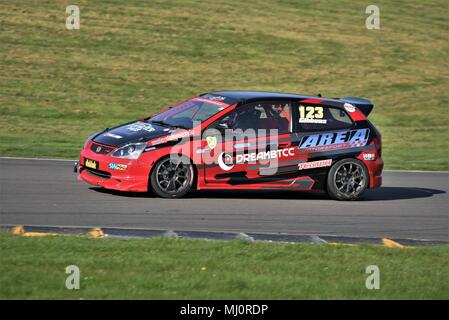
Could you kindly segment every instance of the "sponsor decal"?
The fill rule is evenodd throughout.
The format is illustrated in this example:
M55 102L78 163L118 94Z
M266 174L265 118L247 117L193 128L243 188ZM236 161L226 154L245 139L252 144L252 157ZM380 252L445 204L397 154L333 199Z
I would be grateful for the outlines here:
M107 132L109 133L105 133L104 136L113 137L111 138L120 139L122 138L122 136L115 134L111 133Z
M209 100L220 101L224 101L226 98L222 96L213 96L209 98Z
M294 149L296 148L292 147L290 148L280 149L276 150L264 151L258 153L242 154L237 154L235 164L239 164L247 162L254 162L280 158L283 157L294 156L295 154ZM233 160L232 156L223 152L218 156L217 162L222 170L229 171L234 167Z
M234 166L235 165L229 165L227 164L232 164L233 161L232 156L223 152L218 156L218 162L219 166L222 170L227 171L231 170Z
M229 106L229 105L223 102L215 100L213 100L209 98L208 99L204 98L197 98L193 99L196 101L205 102L211 104L212 104L225 108Z
M356 110L355 106L349 103L345 103L344 106L345 110L351 113L355 112Z
M372 161L376 160L376 154L374 153L364 153L363 155L363 159L367 161Z
M299 163L298 165L298 169L300 170L307 169L312 169L316 168L325 167L331 166L332 162L332 159L325 159L327 160L323 160L308 162Z
M101 145L100 147L99 145L96 149L96 152L99 153L102 149Z
M144 130L144 131L151 132L155 131L155 129L151 124L142 122L138 122L127 126L127 130L131 131L136 132Z
M122 171L126 169L127 167L128 166L123 164L109 163L109 168L115 170L120 170Z
M325 124L327 123L327 119L306 119L308 118L301 119L300 117L299 122L300 123L310 123L321 124Z
M193 130L182 130L179 132L175 132L169 135L162 138L157 139L151 142L151 145L157 145L165 143L171 141L185 138L190 136L193 134Z
M339 149L361 147L365 146L368 140L370 130L368 128L362 129L336 132L319 134L309 135L304 136L301 140L299 147L304 150L308 152L313 152L326 151Z
M299 123L307 123L326 124L328 119L324 119L324 114L323 107L321 106L306 106L300 105L299 108Z
M213 136L209 136L207 137L206 138L207 144L208 146L211 150L215 148L217 144L217 137Z
M242 154L237 155L236 159L236 163L253 162L283 157L293 156L295 155L293 146L290 148L280 149L276 150L264 151L258 153Z

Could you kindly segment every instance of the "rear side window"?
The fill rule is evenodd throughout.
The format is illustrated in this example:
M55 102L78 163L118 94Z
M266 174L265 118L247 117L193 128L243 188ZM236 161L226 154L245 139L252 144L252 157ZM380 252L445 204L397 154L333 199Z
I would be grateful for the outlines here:
M290 129L290 113L292 109L292 105L291 102L285 101L274 101L272 102L258 102L240 106L223 117L210 126L210 128L226 128L235 130L239 129L244 131L250 129L257 131L261 129L268 130L277 129L279 134L289 133Z
M296 127L301 131L324 131L344 129L349 128L353 126L353 122L345 110L337 108L317 105L305 105L299 104L297 107Z

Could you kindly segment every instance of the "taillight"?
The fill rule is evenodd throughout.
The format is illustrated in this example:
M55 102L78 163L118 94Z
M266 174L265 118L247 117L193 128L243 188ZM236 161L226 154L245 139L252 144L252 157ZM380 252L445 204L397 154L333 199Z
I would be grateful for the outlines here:
M376 136L372 141L371 145L374 145L378 154L379 157L383 156L381 154L381 138L380 136Z

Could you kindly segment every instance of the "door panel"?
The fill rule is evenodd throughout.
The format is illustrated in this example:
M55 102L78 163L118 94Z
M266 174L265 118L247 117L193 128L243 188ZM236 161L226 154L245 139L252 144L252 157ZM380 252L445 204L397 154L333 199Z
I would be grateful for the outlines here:
M235 112L241 111L241 114L228 115L230 127L234 132L238 130L253 130L254 135L243 134L242 138L236 137L223 136L220 146L211 151L210 155L214 163L205 166L205 181L210 184L217 185L225 185L232 188L261 188L281 182L282 178L277 178L278 173L286 173L298 162L297 148L291 145L291 132L287 132L271 134L270 129L276 129L278 125L282 131L289 131L291 115L291 103L285 102L269 102L247 105L248 110L238 109L246 106L238 107ZM248 117L247 119L239 118L239 116ZM267 134L259 134L265 132Z

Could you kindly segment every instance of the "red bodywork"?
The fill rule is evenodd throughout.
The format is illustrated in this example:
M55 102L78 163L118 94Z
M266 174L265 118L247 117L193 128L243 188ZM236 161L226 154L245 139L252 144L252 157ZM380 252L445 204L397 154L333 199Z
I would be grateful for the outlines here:
M177 135L183 137L186 141L183 148L182 154L190 158L195 166L196 178L196 189L200 190L209 189L279 189L306 190L319 189L317 185L320 178L324 180L329 168L322 168L321 175L309 175L308 170L298 171L280 179L264 179L260 174L260 168L254 169L254 165L245 163L235 164L231 170L225 172L217 165L209 165L205 163L204 157L198 156L198 150L205 150L209 144L205 139L201 139L202 130L238 106L238 102L232 105L226 105L224 109L205 121L199 126L188 131L182 130L169 133L164 137L159 137L146 142L149 147L156 146L154 150L142 153L138 159L133 160L114 157L109 154L99 154L90 149L94 141L89 141L80 153L78 179L93 185L121 191L144 192L149 191L149 177L154 164L160 159L170 155L173 151L173 145L163 146L167 141L176 140ZM374 188L380 186L382 181L381 175L383 167L383 162L381 158L381 149L380 136L376 135L368 144L368 149L360 152L354 157L362 161L368 169L370 181L369 187ZM290 166L294 163L306 162L311 159L310 153L302 151L297 144L292 144L294 133L288 133L277 136L281 142L279 146L294 155L279 156L279 168ZM232 174L246 171L247 182L234 184L229 182L233 178L219 177L225 174ZM85 158L99 162L97 171L109 175L105 178L93 173L85 167ZM367 121L366 117L359 109L348 113L354 122ZM319 104L326 100L316 99L301 100L302 103ZM126 170L114 170L110 168L110 164L126 165ZM209 156L213 158L218 156L211 150ZM249 146L244 149L250 152L254 149ZM223 149L229 147L224 142ZM193 139L186 138L186 134ZM244 141L250 144L252 141ZM322 190L322 180L320 184Z

